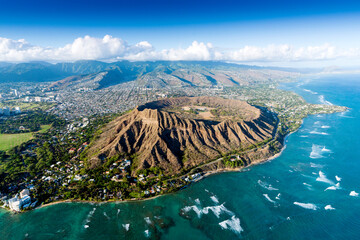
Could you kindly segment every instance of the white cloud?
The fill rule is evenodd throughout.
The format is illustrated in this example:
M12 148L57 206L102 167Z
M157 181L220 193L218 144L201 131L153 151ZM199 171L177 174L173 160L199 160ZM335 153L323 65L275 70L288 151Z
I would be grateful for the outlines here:
M96 38L89 36L81 37L76 39L71 43L59 48L47 48L30 44L23 39L15 40L0 37L0 61L6 61L17 62L38 60L51 61L72 61L84 59L101 60L118 60L123 59L136 61L139 60L217 60L241 62L280 62L311 61L342 59L360 59L360 48L345 49L341 49L327 43L319 46L307 46L296 48L288 44L276 45L269 45L265 47L247 46L237 49L222 49L214 47L211 43L206 43L194 41L190 46L184 48L156 50L149 42L145 41L132 45L121 39L107 35L102 38Z

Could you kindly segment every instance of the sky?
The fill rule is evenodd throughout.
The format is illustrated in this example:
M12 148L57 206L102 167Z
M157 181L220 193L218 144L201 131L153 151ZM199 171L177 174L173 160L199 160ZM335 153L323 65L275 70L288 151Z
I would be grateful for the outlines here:
M262 65L285 66L360 66L360 1L344 0L340 1L326 0L304 0L300 1L268 0L237 1L229 0L208 1L170 0L89 0L85 1L67 0L15 0L9 1L0 0L0 61L20 62L33 61L45 61L56 62L89 59L108 61L129 60L133 61L146 60L209 60L235 62Z

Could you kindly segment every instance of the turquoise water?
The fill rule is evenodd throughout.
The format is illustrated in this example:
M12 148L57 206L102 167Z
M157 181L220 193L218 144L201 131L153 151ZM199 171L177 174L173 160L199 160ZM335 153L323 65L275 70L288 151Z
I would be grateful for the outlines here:
M348 112L325 115L312 116L304 120L304 124L298 131L287 138L287 147L279 158L263 164L251 167L242 172L225 173L209 177L180 192L141 202L101 204L67 203L50 206L22 214L14 214L0 209L0 239L143 239L147 238L156 239L360 239L360 197L349 195L351 191L360 192L360 76L344 76L336 75L282 86L282 88L297 92L310 102L317 103L323 102L346 106L351 108ZM340 177L342 181L337 181L336 176Z

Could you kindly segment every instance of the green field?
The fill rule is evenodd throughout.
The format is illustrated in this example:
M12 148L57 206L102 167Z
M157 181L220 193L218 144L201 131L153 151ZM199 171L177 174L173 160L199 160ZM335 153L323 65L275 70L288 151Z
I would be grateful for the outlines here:
M22 143L28 141L33 138L33 133L21 133L17 134L0 134L0 149L1 151L5 151L9 150L14 147L21 144ZM37 132L43 133L47 131L51 126L52 125L42 125L40 130Z

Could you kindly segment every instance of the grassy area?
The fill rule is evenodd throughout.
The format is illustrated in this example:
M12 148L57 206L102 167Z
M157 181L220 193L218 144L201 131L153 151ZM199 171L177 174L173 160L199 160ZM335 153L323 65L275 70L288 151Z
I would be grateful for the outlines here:
M16 107L20 107L21 111L36 110L43 110L43 111L47 110L56 105L55 103L34 102L24 102L17 100L11 100L3 102L0 103L0 107L9 107L11 108Z
M21 133L17 134L0 134L0 149L1 151L5 151L9 150L14 147L21 144L22 143L28 141L33 138L33 133ZM42 125L40 130L37 132L43 133L47 131L51 126L52 125Z

